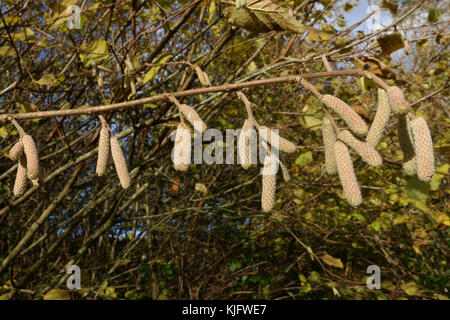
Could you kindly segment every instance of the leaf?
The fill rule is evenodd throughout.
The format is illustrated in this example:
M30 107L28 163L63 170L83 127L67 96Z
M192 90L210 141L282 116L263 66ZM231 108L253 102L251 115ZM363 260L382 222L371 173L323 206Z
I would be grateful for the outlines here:
M195 186L195 190L200 192L204 195L207 195L208 194L208 190L206 186L204 184L200 183L196 183Z
M386 9L390 11L393 15L397 14L398 10L398 4L395 3L391 0L383 0L381 4L381 7Z
M37 111L37 106L30 102L25 102L23 103L18 103L18 109L19 113L24 113L33 112Z
M1 46L0 49L0 56L13 56L15 54L15 50L11 47L9 46Z
M331 266L342 269L344 266L341 260L337 258L335 258L327 254L324 254L321 258L325 263Z
M441 19L442 15L442 14L439 9L432 7L430 7L428 13L428 21L429 23L433 23Z
M100 39L93 42L88 45L85 44L81 46L83 53L80 53L80 59L84 66L89 67L92 63L93 59L96 64L100 64L108 57L109 53L107 42L104 39Z
M407 295L419 295L420 293L420 292L419 288L418 288L416 283L412 281L402 285L401 288Z
M36 83L40 85L50 87L54 85L57 81L56 77L52 74L47 74L43 76L42 76Z
M449 168L449 164L447 163L436 169L436 173L434 175L430 184L430 186L431 190L436 191L439 189L440 184L441 180L445 177L445 175L437 173L437 172L441 172L447 174L448 174Z
M9 135L7 126L6 125L1 127L0 128L0 137L4 139L5 138L9 136L7 135Z
M309 164L313 161L312 152L310 151L306 151L304 152L303 152L296 158L295 163L296 164L300 166L304 166Z
M157 74L161 67L162 66L154 66L146 73L143 79L143 84L145 84L152 80ZM172 55L168 54L163 54L165 55L160 55L154 62L154 64L163 64L167 62L171 57L172 59Z
M241 263L238 261L234 261L231 263L230 264L229 268L231 272L233 272L240 269L241 267Z
M65 290L54 288L56 289L52 289L45 294L43 298L45 300L69 300L71 299L69 293Z
M394 52L404 47L404 43L400 33L395 33L391 34L388 34L377 38L377 41L382 50L382 54L385 56L389 55Z
M430 185L426 183L421 181L416 177L412 177L408 180L406 188L406 192L409 198L415 200L424 200L428 198L429 197L430 189Z

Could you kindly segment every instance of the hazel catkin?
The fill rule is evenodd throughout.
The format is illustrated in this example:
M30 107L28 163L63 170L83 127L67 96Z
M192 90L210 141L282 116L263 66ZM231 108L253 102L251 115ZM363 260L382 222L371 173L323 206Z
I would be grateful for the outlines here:
M39 159L38 150L34 140L30 135L24 135L21 139L23 143L24 147L24 151L26 158L27 170L27 174L30 180L34 180L38 178L39 176Z
M177 130L175 132L175 141L172 156L173 161L175 170L182 171L187 171L189 167L191 159L191 131L188 126L183 123L181 123L177 126Z
M111 154L116 170L122 188L126 189L130 186L131 180L128 170L126 160L121 147L118 140L115 136L111 136L110 139Z
M26 156L22 155L19 160L18 165L13 191L14 196L19 196L23 194L26 188L27 179L27 175Z
M363 160L364 161L371 166L376 167L380 167L382 164L382 159L380 155L377 150L367 143L356 138L350 131L346 130L341 130L338 134L338 139L340 140L349 146L360 155Z
M182 104L178 105L179 110L186 118L192 125L196 131L203 133L206 129L207 127L198 114L195 109L185 104Z
M253 121L250 119L245 119L243 126L238 138L238 142L237 146L238 148L238 152L239 162L246 171L251 165L250 153L251 151L251 138L252 132L254 135L254 130Z
M353 132L359 136L363 136L367 134L368 130L368 126L360 116L346 103L340 99L334 96L327 94L322 96L321 100L324 105L331 109L339 115L349 127Z
M422 181L427 182L431 181L435 170L434 157L433 146L430 131L426 122L422 117L418 117L411 121L411 129L413 137L415 153L416 155L416 170L418 178Z
M262 210L265 212L270 212L273 207L275 202L276 180L276 166L277 168L276 157L273 155L266 155L264 162L264 167L262 170L262 187L261 202Z
M388 97L386 92L383 88L378 88L378 105L376 113L373 121L371 125L366 138L366 142L370 145L375 148L379 143L382 137L389 119L391 111L388 101Z
M406 114L409 110L409 104L406 100L404 96L403 92L399 87L395 86L390 86L387 90L388 99L390 107L393 113L397 115Z
M362 202L362 198L360 189L356 178L353 166L347 146L341 141L336 141L335 146L336 163L337 165L339 176L343 189L346 198L349 203L353 206L358 206Z
M298 151L298 146L293 143L290 141L282 137L273 130L265 126L261 126L259 130L262 132L267 129L266 134L259 135L270 144L282 152L291 153Z
M108 128L104 125L102 125L100 131L99 138L98 155L96 168L96 172L98 176L102 176L106 171L109 159L110 149L110 134Z
M9 156L11 160L15 161L19 160L22 154L23 154L24 148L23 144L21 140L20 140L10 149L9 154Z
M337 173L337 167L335 158L335 154L334 145L336 141L336 134L329 119L325 116L322 120L322 133L324 145L325 158L325 162L326 170L329 175L333 175Z
M412 175L416 174L416 156L414 146L413 138L411 130L410 121L407 115L398 115L397 120L398 137L403 156L403 162L402 166L404 171L406 175Z

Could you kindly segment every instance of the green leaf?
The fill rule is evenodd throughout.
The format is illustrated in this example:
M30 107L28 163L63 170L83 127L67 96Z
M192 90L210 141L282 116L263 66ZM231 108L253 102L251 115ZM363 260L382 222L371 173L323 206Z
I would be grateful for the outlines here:
M321 258L325 263L331 266L342 269L344 266L341 260L337 258L335 258L327 254L324 254Z
M412 177L407 181L406 191L409 198L415 200L424 200L428 198L429 197L430 189L430 185L426 183L421 181L416 177Z
M445 177L445 175L437 173L435 173L430 184L430 186L431 190L436 191L439 189L440 184L441 180ZM447 174L448 174L449 169L449 165L448 163L436 169L436 172L441 172Z
M162 66L154 66L146 73L143 79L143 84L145 84L152 80L157 74L161 67ZM159 56L154 62L154 64L163 64L167 62L171 57L172 59L172 55L168 54L166 54Z
M229 268L231 272L233 272L240 269L241 267L241 263L238 261L232 261L234 262L230 263Z
M306 152L302 152L297 158L296 157L295 164L302 166L308 165L309 164L313 161L312 152L310 151L304 151Z
M37 107L33 103L27 102L23 102L25 103L18 103L18 109L19 113L24 113L33 112L37 111Z

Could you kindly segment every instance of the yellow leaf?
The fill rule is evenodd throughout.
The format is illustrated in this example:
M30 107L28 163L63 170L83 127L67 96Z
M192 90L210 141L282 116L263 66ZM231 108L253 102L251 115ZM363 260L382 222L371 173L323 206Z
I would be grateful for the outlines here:
M419 288L418 288L416 283L411 281L411 282L406 283L401 286L402 290L408 295L419 295L420 293L420 292Z
M331 266L342 269L344 266L341 260L337 258L335 258L327 254L324 254L321 258L325 263Z
M56 289L52 289L45 294L43 298L45 300L69 300L71 299L69 293L65 290L54 288Z
M143 84L145 84L152 80L157 74L161 66L154 66L146 73L143 79ZM154 62L156 64L163 64L173 56L169 54L165 54L158 57Z

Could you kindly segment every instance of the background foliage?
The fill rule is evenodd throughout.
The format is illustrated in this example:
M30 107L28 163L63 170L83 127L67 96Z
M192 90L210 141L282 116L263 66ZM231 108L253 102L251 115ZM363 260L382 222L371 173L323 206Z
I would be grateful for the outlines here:
M99 122L96 116L24 120L21 125L38 143L45 183L16 199L11 195L16 165L8 157L8 151L17 140L17 131L6 122L0 126L0 299L45 298L104 299L401 299L407 298L448 299L448 227L448 173L449 149L448 70L449 52L448 5L443 1L426 1L401 23L378 35L352 29L346 15L357 5L357 1L276 1L286 8L291 8L299 21L322 31L299 34L282 31L257 34L231 26L222 16L225 3L206 1L93 0L35 1L5 0L1 2L0 41L0 113L7 113L84 108L201 86L193 67L198 66L206 72L214 85L325 70L321 58L325 53L335 70L359 67L369 70L404 90L414 113L427 119L434 142L437 173L429 186L403 174L394 120L379 147L385 161L382 169L369 168L356 156L354 162L365 202L355 210L345 202L338 178L324 174L324 157L320 127L322 115L319 101L298 85L271 85L248 89L244 93L258 106L253 112L261 124L280 129L281 135L302 146L299 153L285 157L293 179L285 184L278 176L277 205L271 214L261 213L259 167L245 171L238 165L192 165L187 173L174 171L170 156L172 145L169 135L177 124L176 109L168 102L138 106L104 114L114 132L120 135L132 175L132 187L122 191L112 165L104 177L94 175ZM246 116L244 106L232 92L187 97L182 101L196 108L209 126L217 129L240 128ZM374 117L377 90L365 79L342 77L316 79L312 81L320 92L334 94L350 104L369 121ZM81 291L48 291L55 288L65 289L66 266L76 263L82 270ZM420 1L381 1L384 12L398 19ZM82 30L68 30L64 12L69 4L82 5ZM367 266L377 264L382 272L382 290L368 290L365 283ZM131 60L135 71L136 95L126 86L125 59ZM98 65L103 77L102 88L91 71L92 60ZM5 259L22 240L25 244L16 257L5 264ZM410 54L405 52L400 33L409 40ZM30 239L23 238L32 227L38 228ZM49 218L39 222L39 216L50 209Z

